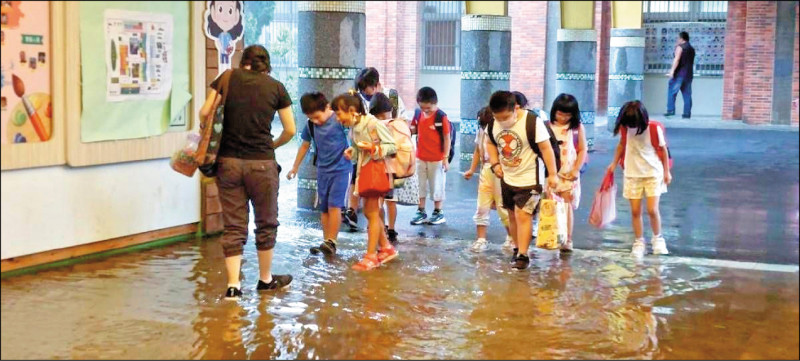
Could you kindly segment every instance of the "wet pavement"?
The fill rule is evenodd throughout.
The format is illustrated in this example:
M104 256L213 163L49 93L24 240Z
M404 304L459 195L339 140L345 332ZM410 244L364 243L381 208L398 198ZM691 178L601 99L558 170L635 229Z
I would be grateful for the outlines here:
M635 261L628 255L631 235L629 214L620 194L616 224L601 232L584 225L595 187L610 156L611 139L600 138L583 181L584 193L577 216L574 254L535 250L530 269L520 273L509 269L510 254L501 251L502 229L494 217L489 249L479 255L466 250L474 237L475 182L449 175L446 226L408 226L414 207L401 207L398 222L400 256L384 267L366 274L349 269L364 254L364 232L340 234L340 254L332 259L309 255L308 248L318 244L321 233L314 213L294 209L296 181L282 181L279 237L273 271L296 276L290 290L263 294L256 293L257 261L251 233L242 270L244 298L236 303L220 299L226 284L222 251L215 238L201 239L5 279L0 284L1 358L45 358L342 359L472 358L505 359L557 358L712 359L767 358L798 359L800 315L798 273L798 132L668 129L675 165L675 182L663 199L664 232L672 255ZM279 151L280 163L289 165L293 149Z

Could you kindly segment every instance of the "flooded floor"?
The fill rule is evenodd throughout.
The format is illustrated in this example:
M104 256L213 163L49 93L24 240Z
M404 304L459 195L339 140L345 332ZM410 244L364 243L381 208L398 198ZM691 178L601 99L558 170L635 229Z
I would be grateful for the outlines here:
M715 266L689 260L647 257L640 264L620 252L578 251L569 256L537 249L530 270L518 273L508 268L509 257L495 244L482 255L466 251L462 240L401 237L400 258L373 272L359 273L348 268L363 253L363 242L342 240L340 256L330 259L307 254L314 237L299 228L292 230L296 240L279 242L274 272L290 272L296 277L290 289L272 294L256 293L257 261L254 250L248 246L242 275L244 296L239 302L221 300L226 283L221 249L215 239L198 240L2 280L2 359L64 358L255 359L350 359L469 358L494 359L581 358L691 359L798 358L798 273L792 268L768 271Z
M264 294L256 293L257 263L251 231L242 272L244 297L238 302L221 300L226 284L222 251L217 238L201 239L1 280L1 358L208 359L429 359L543 359L554 358L609 359L799 359L798 214L798 133L757 132L744 138L736 131L715 131L714 135L670 129L676 181L662 203L664 230L672 255L635 261L630 256L630 220L626 205L618 198L619 219L612 228L598 232L584 223L612 142L600 139L583 181L584 193L576 218L575 253L565 256L549 251L533 250L531 268L521 273L509 269L510 254L501 251L502 229L493 215L489 250L478 255L467 250L474 237L475 181L467 182L452 173L448 178L447 225L418 227L408 225L414 207L401 207L398 223L400 256L386 266L365 274L350 270L350 265L359 259L365 248L364 232L340 234L340 253L332 259L309 255L308 248L318 244L321 234L315 214L296 210L296 182L282 181L279 237L273 272L293 274L295 279L290 290ZM285 165L293 159L293 148L279 151L279 160ZM780 152L781 157L762 157L768 151Z

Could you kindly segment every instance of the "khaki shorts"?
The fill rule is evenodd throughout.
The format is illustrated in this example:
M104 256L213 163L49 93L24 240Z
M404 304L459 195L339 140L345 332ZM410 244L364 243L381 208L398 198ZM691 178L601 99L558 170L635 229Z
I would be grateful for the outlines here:
M667 187L664 183L662 177L650 177L642 178L624 177L623 190L623 197L627 199L642 199L643 193L645 197L655 197L667 192Z

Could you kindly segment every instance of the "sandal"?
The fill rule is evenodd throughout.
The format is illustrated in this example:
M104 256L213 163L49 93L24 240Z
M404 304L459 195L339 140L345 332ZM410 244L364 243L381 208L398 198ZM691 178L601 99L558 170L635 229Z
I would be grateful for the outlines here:
M381 265L379 261L376 254L367 254L361 261L352 266L352 269L359 271L368 271L376 268Z
M399 255L395 247L391 246L390 246L386 248L382 248L379 252L378 251L377 258L380 263L380 264L384 264L390 261L395 258Z

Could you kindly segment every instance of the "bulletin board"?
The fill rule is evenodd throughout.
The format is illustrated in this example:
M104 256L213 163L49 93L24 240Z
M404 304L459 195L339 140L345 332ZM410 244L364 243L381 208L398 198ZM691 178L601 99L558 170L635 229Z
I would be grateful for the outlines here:
M65 65L63 30L64 2L2 1L2 91L2 101L0 141L0 152L2 160L2 170L57 165L65 163L65 135L64 122L65 114L63 70Z
M205 85L202 80L205 75L205 42L202 25L203 2L173 1L171 2L109 2L93 3L90 10L84 2L67 2L65 12L65 41L70 44L80 44L87 25L85 16L96 21L97 37L105 40L105 34L102 29L103 15L97 16L97 11L108 9L169 12L173 19L190 19L174 22L175 43L187 40L188 46L186 64L174 63L175 70L184 70L188 67L188 84L182 85L191 97L188 106L182 109L170 106L164 106L165 102L182 102L173 96L157 104L145 99L143 105L123 111L130 116L140 113L158 113L167 127L174 126L175 119L183 119L185 125L178 124L180 131L167 131L162 134L131 139L95 141L88 142L83 139L83 130L84 112L92 111L84 108L85 103L84 91L92 91L95 96L91 101L96 101L99 96L106 102L105 59L101 60L100 92L95 88L88 88L82 73L82 60L86 59L79 46L66 47L66 79L67 163L71 166L83 166L170 157L174 152L182 146L189 131L197 130L196 116L205 98ZM173 77L173 87L180 86L179 81ZM87 16L84 10L93 11ZM156 8L152 6L169 3Z
M665 73L671 69L677 37L682 30L690 33L690 43L695 49L695 62L694 75L722 76L724 69L724 48L726 32L726 23L708 22L668 22L664 23L645 23L646 38L645 59L646 64L645 73Z

